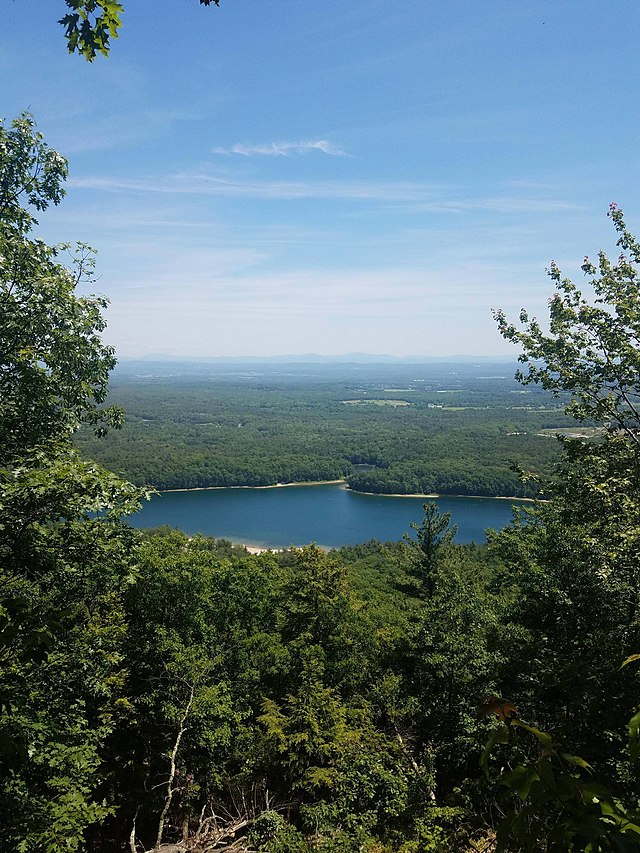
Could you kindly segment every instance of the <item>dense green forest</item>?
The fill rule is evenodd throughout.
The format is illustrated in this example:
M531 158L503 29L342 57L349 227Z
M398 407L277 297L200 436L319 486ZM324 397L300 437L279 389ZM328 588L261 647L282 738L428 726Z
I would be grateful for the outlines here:
M523 380L572 394L571 415L603 426L600 441L567 438L542 501L481 547L452 545L449 519L427 503L423 521L404 543L369 543L326 554L315 547L256 556L223 542L161 529L142 536L125 523L142 495L137 488L78 454L73 437L81 423L99 434L120 424L120 410L103 405L115 354L101 341L103 300L77 294L91 279L91 255L81 246L70 263L35 237L35 214L60 201L67 163L37 136L30 116L0 128L0 728L0 852L145 850L412 853L427 851L627 851L640 849L638 763L640 748L638 701L640 534L638 377L640 373L639 245L627 230L620 210L610 210L624 256L583 266L599 302L590 305L554 265L549 335L523 314L520 328L498 313L499 330L521 348L530 366ZM487 440L516 426L558 426L558 415L504 413L449 411L348 407L319 388L317 409L297 392L274 406L274 426L288 408L348 461L390 462L390 447L408 429L417 441L430 416L430 434L446 445L447 424L457 424L468 471L471 447L461 437L465 426ZM177 389L154 434L187 443L203 442L192 413L209 418L215 394ZM141 447L144 418L162 411L165 386L140 394L131 434ZM270 417L255 412L270 396L249 390L244 415L254 443ZM339 411L346 426L365 416L370 447L347 432L329 444ZM233 391L213 418L232 426L242 398ZM175 414L192 394L181 429ZM154 438L150 451L162 461L160 441ZM134 464L123 450L119 469ZM114 400L135 393L121 386ZM223 451L212 444L207 459Z
M534 487L520 479L513 466L549 475L560 451L552 431L576 429L552 395L516 385L511 365L402 365L332 366L285 365L278 368L248 364L230 370L183 367L176 377L176 366L139 362L114 379L110 400L126 410L125 428L97 441L88 430L78 438L81 451L135 483L163 489L220 486L258 486L292 482L346 479L349 487L360 491L393 494L534 495ZM508 376L491 376L497 369Z

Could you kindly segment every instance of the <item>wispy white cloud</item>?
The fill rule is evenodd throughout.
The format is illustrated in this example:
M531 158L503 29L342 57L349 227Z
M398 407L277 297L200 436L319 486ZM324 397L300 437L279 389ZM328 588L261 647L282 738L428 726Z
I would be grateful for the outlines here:
M451 213L461 213L479 211L503 214L542 214L582 210L583 206L572 201L568 201L546 197L535 198L510 195L499 197L480 196L476 198L450 198L409 206L403 206L402 211L410 212Z
M410 182L303 181L244 181L202 174L181 174L148 179L115 178L96 176L69 179L68 184L76 188L114 192L130 192L205 195L235 198L284 199L365 199L399 201L422 201L436 189L433 185Z
M212 153L224 155L241 155L247 157L251 157L255 155L283 157L290 157L305 154L316 151L332 156L350 156L333 143L326 139L291 142L273 142L266 145L247 145L239 143L229 148L221 147L215 147Z
M407 181L267 181L241 180L202 173L195 174L170 175L160 178L138 179L91 176L69 180L71 187L120 193L144 193L274 200L316 199L321 200L350 200L388 204L401 212L458 214L468 212L483 211L501 214L538 214L563 212L581 209L581 205L570 200L542 195L520 196L508 191L504 195L486 196L470 196L468 188Z

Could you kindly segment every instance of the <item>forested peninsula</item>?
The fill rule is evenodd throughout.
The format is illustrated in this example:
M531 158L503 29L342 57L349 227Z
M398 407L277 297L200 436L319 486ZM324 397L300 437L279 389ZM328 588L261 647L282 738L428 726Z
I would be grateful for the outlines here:
M239 366L130 362L120 368L112 382L110 401L126 410L124 429L97 440L87 429L77 439L82 452L137 484L162 490L238 486L259 486L343 479L355 491L384 494L445 494L532 497L537 489L518 472L529 469L548 476L560 453L556 436L563 433L593 435L597 429L577 426L564 412L562 401L538 389L525 389L513 379L515 365L485 363L325 365L243 363Z

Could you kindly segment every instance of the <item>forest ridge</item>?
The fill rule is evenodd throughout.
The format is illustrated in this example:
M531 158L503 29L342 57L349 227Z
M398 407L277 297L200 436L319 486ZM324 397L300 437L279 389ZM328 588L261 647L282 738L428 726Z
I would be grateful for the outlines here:
M95 440L89 430L82 431L78 443L83 452L137 484L163 489L251 486L344 479L350 488L364 492L390 494L448 494L527 497L535 494L537 486L520 478L518 470L532 470L549 475L560 450L553 438L560 433L575 434L580 428L565 414L562 400L538 389L524 389L512 379L515 368L488 363L443 365L386 365L313 367L291 364L279 368L249 363L233 368L182 365L176 376L176 365L130 361L116 376L109 399L127 412L124 429ZM590 422L580 429L586 435L599 434Z

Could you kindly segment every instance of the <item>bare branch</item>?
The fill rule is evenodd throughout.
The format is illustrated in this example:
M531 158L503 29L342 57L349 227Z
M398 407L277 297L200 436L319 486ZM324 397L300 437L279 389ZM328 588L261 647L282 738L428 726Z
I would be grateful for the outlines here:
M176 760L182 738L186 727L186 723L192 707L197 680L191 686L189 699L184 712L180 720L178 731L171 754L170 772L167 784L167 793L164 806L159 821L156 843L154 850L159 850L161 844L165 826L166 819L170 808L174 792L173 784L176 773Z

